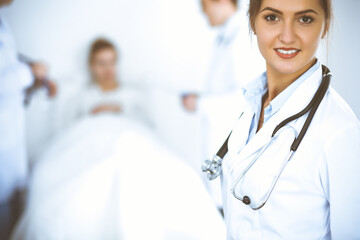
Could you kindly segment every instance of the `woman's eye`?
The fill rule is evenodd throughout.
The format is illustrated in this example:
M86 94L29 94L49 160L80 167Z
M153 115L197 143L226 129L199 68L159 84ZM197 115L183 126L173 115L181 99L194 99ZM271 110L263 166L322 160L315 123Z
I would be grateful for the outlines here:
M303 23L309 24L310 23L314 20L313 19L312 17L304 16L300 18L300 22Z
M265 19L270 22L272 22L278 20L278 18L274 15L269 15L265 16Z

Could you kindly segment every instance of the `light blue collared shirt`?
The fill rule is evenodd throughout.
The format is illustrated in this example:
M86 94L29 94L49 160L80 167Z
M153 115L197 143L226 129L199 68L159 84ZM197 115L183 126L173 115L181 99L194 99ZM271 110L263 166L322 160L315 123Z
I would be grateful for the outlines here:
M264 95L268 91L267 76L265 71L259 78L251 82L242 88L242 91L246 101L249 105L254 114L251 125L249 131L249 136L247 142L256 134L257 129L261 111L262 103L262 99ZM318 60L313 66L271 101L268 106L264 109L264 120L263 125L265 125L268 120L278 112L287 100L302 83L321 66Z

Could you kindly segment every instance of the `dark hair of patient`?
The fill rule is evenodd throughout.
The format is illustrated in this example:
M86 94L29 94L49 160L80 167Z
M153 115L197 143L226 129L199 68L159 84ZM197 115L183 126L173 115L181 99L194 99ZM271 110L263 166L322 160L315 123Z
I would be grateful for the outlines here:
M96 54L102 50L107 49L113 49L117 56L117 52L115 47L113 43L112 43L108 40L104 38L99 38L95 40L91 45L88 57L88 64L91 65L93 61Z

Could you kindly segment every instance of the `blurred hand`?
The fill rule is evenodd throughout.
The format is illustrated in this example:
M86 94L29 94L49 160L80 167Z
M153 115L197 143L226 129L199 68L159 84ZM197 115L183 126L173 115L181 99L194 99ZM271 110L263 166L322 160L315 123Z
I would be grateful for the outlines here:
M105 105L100 105L92 109L91 114L98 114L104 112L109 112L118 113L122 112L122 107L116 104L103 104Z
M48 72L47 67L45 64L38 62L33 62L35 63L31 63L30 65L33 75L36 80L44 80L47 76Z
M54 84L54 82L50 80L46 80L47 82L45 84L48 91L48 96L51 98L55 97L57 93L57 86L55 82Z
M34 89L40 88L41 87L45 87L48 91L48 96L51 97L51 98L56 96L57 92L57 85L52 81L47 79L48 71L47 67L45 64L38 62L34 62L30 64L30 65L33 75L35 79L34 85Z
M187 111L194 112L195 112L197 107L198 95L196 94L187 94L182 97L182 103L184 107Z

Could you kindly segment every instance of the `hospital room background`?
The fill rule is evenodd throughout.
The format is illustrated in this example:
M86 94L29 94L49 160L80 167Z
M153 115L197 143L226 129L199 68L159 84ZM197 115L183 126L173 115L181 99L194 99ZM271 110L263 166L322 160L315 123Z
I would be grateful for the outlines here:
M186 92L199 91L204 87L206 73L216 29L211 29L202 13L199 0L104 0L100 1L92 0L15 0L12 5L3 9L3 13L14 34L19 52L36 60L45 62L49 68L49 77L58 84L58 94L56 98L48 100L45 91L38 91L33 97L26 111L27 143L28 153L31 165L35 165L38 158L53 139L71 126L76 118L74 103L89 79L87 64L87 55L90 44L96 37L105 37L114 42L119 51L119 61L118 66L120 79L125 85L135 88L141 93L144 110L142 117L146 125L153 129L163 145L200 174L200 166L203 159L200 127L203 119L199 114L186 112L181 105L181 95ZM360 86L358 71L360 64L360 28L352 23L360 23L360 16L357 11L360 7L360 0L334 0L335 21L333 30L328 41L320 55L320 60L330 68L335 77L332 86L346 99L359 119L360 115L360 97L358 93Z
M28 144L30 157L35 156L46 141L71 123L73 117L69 103L88 78L86 61L87 51L92 40L99 36L104 36L114 41L120 52L119 70L121 81L140 86L146 93L149 119L158 129L159 133L173 149L177 150L192 164L199 160L198 142L195 136L189 139L188 135L195 132L197 119L192 114L188 114L182 109L179 96L183 92L201 90L205 80L205 74L214 35L201 12L199 1L193 0L138 0L134 1L116 0L104 0L100 2L95 0L57 1L31 0L16 0L11 6L4 9L4 14L14 34L20 52L34 59L45 62L49 67L50 77L58 83L60 89L58 99L53 101L46 100L38 93L28 111ZM356 11L360 4L359 0L334 0L335 20L333 31L328 43L331 47L331 51L320 55L321 61L328 64L335 76L342 76L333 80L332 85L345 99L354 110L357 116L360 117L360 98L358 92L360 85L357 75L357 70L360 64L359 56L360 50L360 30L349 22L360 22L360 18ZM57 107L57 111L49 110ZM151 86L151 91L145 88Z

